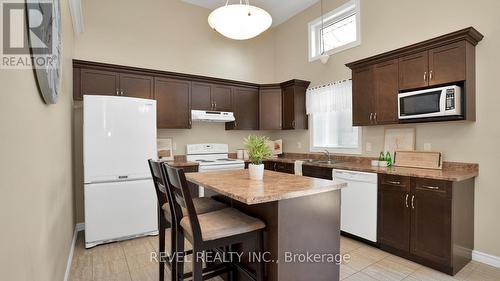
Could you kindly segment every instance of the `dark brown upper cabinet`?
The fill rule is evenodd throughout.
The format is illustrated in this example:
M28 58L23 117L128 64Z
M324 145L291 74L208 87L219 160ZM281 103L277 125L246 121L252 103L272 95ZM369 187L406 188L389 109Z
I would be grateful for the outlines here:
M190 93L191 89L191 82L183 80L179 80L162 78L155 78L154 83L155 84L154 97L157 102L157 128L166 128L187 129L191 128L191 97Z
M153 99L153 92L154 78L151 76L131 74L123 73L125 74L119 74L120 86L119 88L121 96L133 97L147 99Z
M306 112L306 90L310 83L311 82L299 80L291 80L281 84L282 92L282 130L304 129L308 129L308 118Z
M192 109L196 110L231 111L232 109L232 90L230 86L218 85L211 84L207 83L197 82L192 82Z
M467 55L466 50L467 46L466 41L461 41L456 43L443 46L429 50L429 84L430 86L462 81L466 80L467 70L467 60L466 62Z
M424 51L419 53L399 58L399 89L403 90L419 88L428 87L428 51Z
M158 120L157 128L191 128L191 110L225 111L234 112L236 121L225 124L227 130L256 130L307 129L307 117L305 113L305 92L310 82L301 80L291 80L283 83L261 85L252 83L187 74L148 69L78 60L73 60L73 100L82 100L84 94L97 95L123 96L153 99L157 99Z
M77 78L79 77L80 84L75 88L79 93L79 99L83 99L83 95L119 95L119 74L115 72L92 69L83 69L77 72Z
M277 84L275 85L271 85L261 86L259 93L259 117L260 115L259 126L260 130L281 130L282 126L282 120L281 87Z
M212 96L213 109L211 110L224 111L232 111L232 87L230 86L217 85L213 85Z
M207 83L196 82L192 82L191 95L191 104L192 102L191 108L194 110L213 110L212 93L212 85Z
M423 88L429 86L441 85L464 81L466 80L466 41L465 40L435 48L412 55L406 56L399 59L400 69L399 75L400 85L399 90L405 90Z
M469 27L455 32L395 50L346 64L352 70L353 88L353 126L364 126L399 123L397 111L398 93L413 90L439 86L457 84L462 88L462 97L464 104L464 116L458 116L455 120L464 120L475 121L475 47L484 36L473 28ZM413 120L410 122L425 122L429 120ZM429 121L439 121L437 118Z
M79 87L74 87L80 100L85 95L100 95L123 96L151 99L153 98L153 77L151 76L123 73L112 71L93 69L76 69L74 72L78 75L80 84Z
M375 101L376 99L374 114L371 121L377 124L393 124L398 122L397 98L398 94L398 60L395 59L380 63L375 65L373 70L374 72L374 84Z
M374 67L370 66L355 69L353 69L352 74L353 83L352 86L352 104L353 108L352 112L353 116L353 126L368 126L373 124L373 117L375 96L373 93L374 83L374 79L373 68Z
M226 130L259 130L259 93L258 89L250 88L242 88L236 87L232 89L233 110L235 117L235 121L233 122L226 123Z

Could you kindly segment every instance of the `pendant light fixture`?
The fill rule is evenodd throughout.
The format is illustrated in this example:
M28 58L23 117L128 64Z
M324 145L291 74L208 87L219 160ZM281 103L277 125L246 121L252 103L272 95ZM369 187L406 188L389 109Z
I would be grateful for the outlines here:
M327 63L329 59L329 55L325 52L324 41L324 19L323 14L324 16L323 7L323 0L320 0L321 14L321 22L320 39L321 53L320 57L320 61L324 64L326 64Z
M208 18L208 22L211 28L212 28L224 36L236 40L246 40L257 36L269 28L272 23L272 18L270 14L261 8L250 5L248 0L244 1L240 0L238 4L229 4L229 0L227 0L225 6L220 7L211 12Z

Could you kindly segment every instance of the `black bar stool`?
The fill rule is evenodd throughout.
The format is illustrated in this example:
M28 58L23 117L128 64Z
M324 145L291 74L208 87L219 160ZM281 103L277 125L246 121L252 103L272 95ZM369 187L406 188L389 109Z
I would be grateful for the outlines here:
M160 162L149 159L148 161L156 192L158 203L158 219L159 241L159 253L160 257L159 264L159 280L164 281L164 267L166 263L171 272L171 280L175 280L177 265L171 265L170 258L175 250L176 238L175 234L176 234L175 224L173 222L173 218L166 188L167 182L163 173ZM227 205L209 198L194 198L193 203L197 213L201 214L222 209L227 207ZM167 257L161 256L165 253L165 230L170 227L171 229L171 251ZM183 216L187 215L187 210L182 210Z
M233 208L227 208L203 214L196 213L194 205L183 170L163 164L163 170L167 177L167 193L173 208L174 218L173 223L177 224L176 245L177 254L183 255L184 249L184 238L188 239L191 243L193 247L192 254L192 275L183 273L183 263L184 257L180 257L177 266L177 280L182 280L185 278L192 278L193 281L198 281L205 280L224 273L230 272L231 277L236 269L240 269L253 280L260 281L264 281L264 265L261 259L257 264L257 268L254 272L250 272L241 265L233 263L227 264L222 263L217 265L213 268L208 267L204 270L202 261L198 257L203 256L204 252L219 249L230 248L232 245L250 241L256 242L257 250L262 253L263 249L263 231L265 227L265 223L258 219L247 215ZM187 216L182 215L183 208L187 209Z

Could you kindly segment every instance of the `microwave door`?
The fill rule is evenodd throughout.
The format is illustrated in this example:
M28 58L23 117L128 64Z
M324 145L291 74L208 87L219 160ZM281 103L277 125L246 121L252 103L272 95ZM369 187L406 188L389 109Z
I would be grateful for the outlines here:
M442 90L437 90L424 93L414 95L410 95L406 96L403 94L400 95L399 105L400 109L400 119L423 118L439 116L442 111L443 102L442 99Z

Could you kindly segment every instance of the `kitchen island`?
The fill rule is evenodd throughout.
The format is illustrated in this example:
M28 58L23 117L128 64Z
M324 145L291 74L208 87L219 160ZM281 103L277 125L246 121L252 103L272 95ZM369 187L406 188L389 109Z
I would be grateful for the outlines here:
M265 171L263 181L249 180L248 170L237 170L207 173L186 173L187 180L219 194L217 198L246 213L262 220L266 223L265 238L265 251L269 253L263 256L266 260L266 280L307 280L328 281L339 280L340 242L340 189L347 186L345 182L327 180L287 174L271 171ZM252 244L240 246L239 250L243 252L253 251ZM251 280L241 273L237 273L238 280Z

